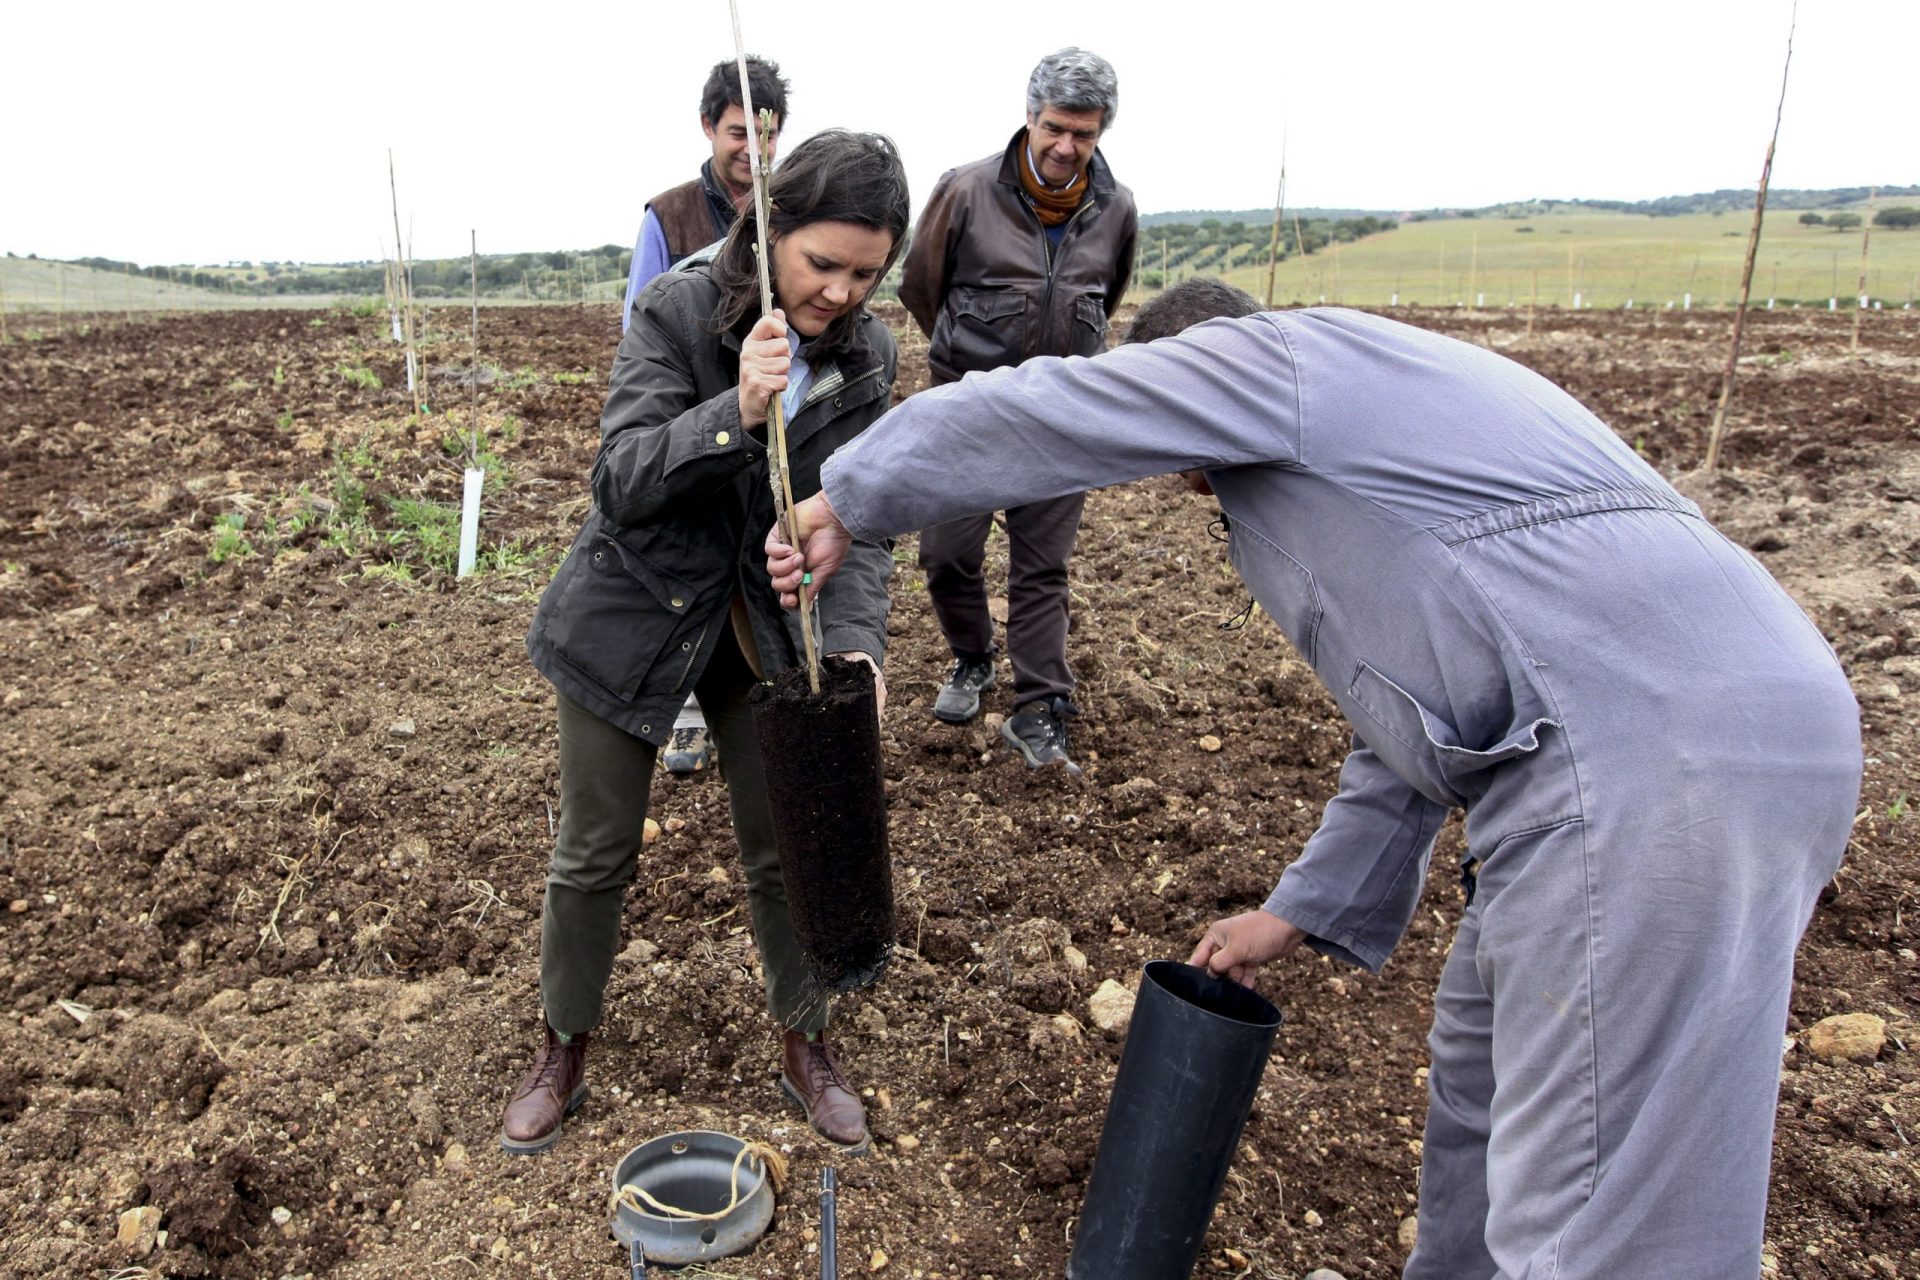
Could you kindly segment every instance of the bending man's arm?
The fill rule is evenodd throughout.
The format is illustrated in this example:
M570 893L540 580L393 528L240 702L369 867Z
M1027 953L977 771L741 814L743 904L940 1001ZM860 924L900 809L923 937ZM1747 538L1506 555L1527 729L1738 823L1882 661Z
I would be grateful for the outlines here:
M1390 770L1357 737L1341 771L1339 791L1327 805L1320 826L1282 877L1263 909L1303 930L1310 948L1377 973L1408 926L1423 889L1433 845L1450 809L1419 794Z
M1298 461L1299 418L1294 365L1283 332L1265 315L1243 320L1211 322L1155 343L1126 346L1095 358L1039 358L916 394L831 458L822 471L823 490L842 523L860 540L874 541L970 514L1019 506L1088 489L1175 471Z

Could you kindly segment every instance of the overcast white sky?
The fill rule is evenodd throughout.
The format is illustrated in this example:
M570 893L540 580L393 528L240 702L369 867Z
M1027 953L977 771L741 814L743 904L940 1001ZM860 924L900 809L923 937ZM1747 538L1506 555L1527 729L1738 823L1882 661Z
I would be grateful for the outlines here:
M0 19L11 111L0 137L0 251L167 262L373 259L392 238L385 159L395 149L403 220L419 257L464 255L474 227L483 253L632 244L645 199L692 174L706 154L696 106L706 68L733 51L726 0L556 1L514 7L344 0L329 4L54 4L27 0ZM794 86L785 146L829 125L889 132L907 160L917 208L942 170L998 149L1022 120L1025 79L1040 54L1075 43L1108 57L1120 74L1120 110L1102 148L1144 211L1270 206L1278 173L1281 122L1288 124L1289 205L1408 209L1544 196L1637 199L1756 183L1777 96L1790 0L1618 0L1608 5L1526 0L1313 4L1276 0L1157 4L975 0L953 5L740 0L749 50L778 60ZM1774 184L1798 187L1920 182L1911 95L1920 6L1915 0L1803 0Z

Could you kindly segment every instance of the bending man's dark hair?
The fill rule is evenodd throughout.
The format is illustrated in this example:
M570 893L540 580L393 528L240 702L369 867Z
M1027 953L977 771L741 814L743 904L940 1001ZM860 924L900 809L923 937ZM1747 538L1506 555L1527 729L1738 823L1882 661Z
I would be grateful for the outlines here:
M1197 323L1216 318L1239 318L1255 314L1262 309L1258 301L1248 294L1216 278L1197 277L1168 288L1140 306L1124 338L1123 343L1147 342L1176 334Z
M776 133L786 120L789 83L782 77L777 63L747 55L748 80L755 110L770 110L773 114ZM713 66L702 91L700 109L702 120L709 125L717 125L729 106L744 106L740 90L737 60L729 59ZM753 122L748 122L749 130L753 129Z
M909 224L910 207L906 174L894 144L883 135L829 129L806 140L784 159L771 178L768 193L771 209L769 230L772 237L821 221L845 222L881 231L891 236L892 246L875 284L882 280L901 252ZM758 317L760 304L754 207L751 201L735 221L712 264L712 275L723 295L711 321L714 332L724 332ZM809 359L837 356L855 349L867 309L864 303L834 321L809 345Z

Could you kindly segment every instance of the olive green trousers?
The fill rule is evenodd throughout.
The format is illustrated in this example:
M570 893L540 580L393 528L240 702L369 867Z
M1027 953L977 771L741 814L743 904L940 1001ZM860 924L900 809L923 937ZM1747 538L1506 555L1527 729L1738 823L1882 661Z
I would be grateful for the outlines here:
M657 749L559 695L560 802L555 843L546 883L542 929L541 996L549 1026L564 1035L591 1031L602 1019L604 992L619 945L624 896L636 873L636 855L642 846ZM778 856L759 748L746 698L755 680L732 637L726 635L695 690L716 746L745 877L752 928L761 959L770 1013L781 1026L813 1033L826 1027L829 1006L795 937Z

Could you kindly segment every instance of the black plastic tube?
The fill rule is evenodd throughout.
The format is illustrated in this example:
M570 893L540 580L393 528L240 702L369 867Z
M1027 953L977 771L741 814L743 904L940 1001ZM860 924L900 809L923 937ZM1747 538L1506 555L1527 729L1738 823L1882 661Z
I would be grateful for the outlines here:
M821 1229L821 1280L837 1280L836 1205L837 1178L834 1168L827 1166L822 1173L822 1191L820 1203Z
M1280 1011L1254 991L1198 968L1169 961L1153 961L1145 967L1067 1269L1068 1280L1176 1280L1191 1275L1281 1021Z

